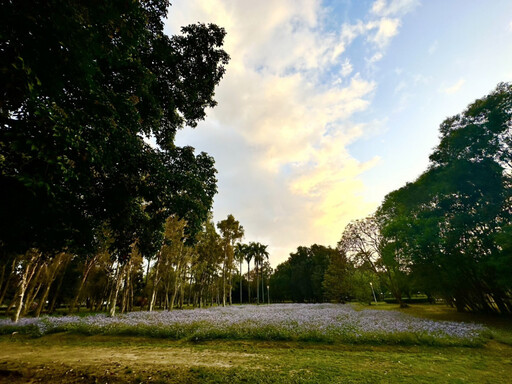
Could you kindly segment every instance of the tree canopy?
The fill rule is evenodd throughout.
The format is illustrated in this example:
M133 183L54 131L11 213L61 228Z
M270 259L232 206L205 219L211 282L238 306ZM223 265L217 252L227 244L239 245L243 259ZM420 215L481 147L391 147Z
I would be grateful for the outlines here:
M510 273L511 258L510 247L510 232L512 209L511 179L512 163L512 84L500 84L491 94L474 102L461 114L445 120L440 126L441 140L430 157L430 167L417 180L389 194L378 211L378 215L384 224L383 235L394 245L395 257L408 266L411 274L423 289L441 296L461 310L512 312L512 281Z
M215 106L214 89L223 76L229 57L222 49L225 30L215 25L196 24L183 27L180 35L169 37L162 31L169 4L168 0L94 2L86 4L75 0L2 1L0 20L0 199L0 247L3 253L22 253L33 247L50 254L65 249L78 253L91 253L97 247L103 228L108 227L113 238L112 249L119 257L126 255L131 244L137 240L143 253L155 252L160 245L164 221L171 213L187 219L189 231L198 232L211 206L216 186L214 162L206 153L195 155L192 147L178 148L174 143L176 131L186 125L193 127L205 116L205 108ZM151 147L143 139L149 136L155 136L158 148Z

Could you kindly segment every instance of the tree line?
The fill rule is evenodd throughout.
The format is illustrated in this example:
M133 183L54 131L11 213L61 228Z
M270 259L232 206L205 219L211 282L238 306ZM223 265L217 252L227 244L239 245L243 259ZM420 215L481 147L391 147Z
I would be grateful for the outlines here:
M335 249L315 245L309 248L301 247L284 263L278 266L271 280L280 290L282 300L305 301L345 300L344 298L364 298L370 301L374 293L369 288L378 287L377 292L388 292L402 306L406 305L403 299L413 292L421 292L431 299L440 298L460 311L512 313L512 84L502 82L492 93L470 104L463 113L446 119L440 126L440 142L431 154L429 168L414 181L388 194L375 213L366 218L351 222L345 229Z
M6 303L6 313L16 320L25 315L39 316L43 313L52 313L62 307L66 313L75 313L84 307L91 311L106 311L112 316L118 311L123 313L128 311L182 308L186 306L201 307L239 303L256 303L265 302L265 292L272 269L268 261L267 247L259 242L239 243L244 234L243 227L232 215L214 225L210 215L204 223L194 242L189 241L186 228L186 221L172 215L166 220L161 248L151 257L144 257L134 243L126 260L119 260L110 253L108 241L101 246L96 253L88 257L62 252L51 258L47 258L39 251L33 249L24 254L13 255L1 260L0 287L0 306ZM246 273L241 272L246 264Z

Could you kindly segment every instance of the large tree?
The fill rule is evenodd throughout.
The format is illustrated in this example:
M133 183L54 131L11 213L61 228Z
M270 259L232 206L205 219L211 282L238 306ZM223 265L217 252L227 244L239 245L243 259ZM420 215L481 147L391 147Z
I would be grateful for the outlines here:
M415 181L388 195L379 210L379 215L384 221L383 234L402 261L410 266L413 276L426 291L442 296L460 310L512 312L512 281L510 274L511 249L509 236L512 214L511 174L512 166L512 84L500 84L491 94L474 102L461 114L445 120L440 126L441 140L430 157L430 168Z
M87 3L76 0L1 1L0 24L0 215L0 249L2 253L24 253L35 247L45 254L54 254L62 250L92 254L99 243L103 227L108 226L113 239L112 250L120 257L128 255L131 244L137 239L142 253L150 254L159 248L164 220L172 213L187 219L189 229L197 231L206 217L216 191L214 161L206 154L194 155L192 148L175 148L174 139L177 130L186 125L194 127L205 116L205 108L215 106L214 90L224 73L229 56L221 49L225 31L217 26L200 24L183 27L180 35L169 37L163 33L163 23L169 4L168 0L128 1L123 0ZM155 136L158 148L151 147L143 139L148 136Z

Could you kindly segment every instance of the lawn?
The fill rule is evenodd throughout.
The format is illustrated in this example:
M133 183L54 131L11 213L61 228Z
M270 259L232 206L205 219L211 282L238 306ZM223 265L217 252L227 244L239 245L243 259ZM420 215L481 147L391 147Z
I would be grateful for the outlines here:
M88 336L72 331L52 333L39 337L18 333L0 336L0 382L11 383L37 382L88 383L148 383L242 383L380 383L501 383L512 382L512 347L504 340L493 339L493 333L498 331L507 336L512 334L512 325L506 319L490 317L477 317L485 326L485 341L477 346L465 346L461 343L455 344L397 343L385 338L377 343L368 339L364 343L339 340L302 340L293 336L288 340L258 340L253 337L238 338L234 337L196 339L188 337L177 339L120 335L104 332ZM439 306L413 306L404 310L415 317L393 310L396 306L342 307L350 313L350 322L359 319L375 321L387 323L389 319L408 319L408 324L416 325L436 317L451 321L450 326L455 321L466 329L483 329L479 326L471 328L475 316L454 314L449 307ZM317 307L303 319L321 321L321 310L336 310L329 306ZM267 310L284 309L278 306L246 308L243 312L268 314ZM277 320L268 319L267 324L281 324ZM288 318L289 314L281 314L281 323ZM232 319L228 327L237 323Z

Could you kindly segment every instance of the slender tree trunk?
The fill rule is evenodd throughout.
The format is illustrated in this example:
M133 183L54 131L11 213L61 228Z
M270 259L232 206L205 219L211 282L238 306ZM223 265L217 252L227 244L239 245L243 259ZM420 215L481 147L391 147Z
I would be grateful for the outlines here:
M37 271L32 279L33 284L29 283L27 287L27 290L25 294L25 302L24 307L22 310L21 317L25 316L29 311L43 283L40 280L41 274L43 271L48 274L48 266L47 262L43 262L42 265L37 264L35 267Z
M157 286L159 282L159 263L161 255L161 252L159 252L155 265L155 275L153 285L151 298L149 304L149 312L153 311L154 305L155 305L157 289Z
M134 310L134 292L133 279L130 279L130 283L129 302L129 310L130 312Z
M256 267L257 283L256 287L257 291L257 304L259 304L259 263L256 263Z
M242 287L243 289L242 284L243 283L242 268L243 260L240 260L240 303L241 305L243 300Z
M34 283L30 289L28 291L25 296L25 304L21 315L22 317L26 315L29 311L32 306L33 303L42 286L42 282L37 283L38 277L39 279L39 275L38 273L34 279L33 278Z
M251 292L250 275L250 261L247 262L248 268L248 300L249 305L251 302Z
M170 306L171 311L174 307L175 300L177 295L178 289L180 285L180 271L181 263L178 259L178 262L176 266L175 275L175 281L174 288L170 305Z
M81 280L80 281L79 287L75 296L69 307L69 312L72 313L77 304L80 299L81 295L89 274L92 268L98 259L100 255L96 255L91 258L91 259L87 261L84 267L84 269Z
M0 305L2 305L7 291L11 280L13 275L14 275L15 267L17 263L18 259L18 257L14 257L13 261L11 265L11 269L8 276L2 291L0 298Z
M145 285L147 286L148 283L148 279L150 268L151 259L149 258L148 257L148 262L146 274L145 279Z
M123 272L124 277L122 294L121 309L121 313L125 313L126 312L128 308L129 298L129 290L130 280L132 265L131 256L124 268L123 267L124 273Z
M111 295L110 296L110 301L109 316L111 317L115 316L116 307L118 295L120 288L124 278L124 266L120 266L118 262L117 270L114 276L114 278Z
M232 282L232 275L231 266L229 269L229 304L232 305L232 289L233 291Z
M35 313L35 317L39 317L44 307L50 291L50 289L57 276L61 266L63 262L63 258L64 258L66 254L60 253L55 258L52 263L48 266L49 270L49 273L43 293L38 306Z
M20 280L18 294L18 305L14 317L14 322L18 322L24 306L24 301L26 290L37 268L38 263L41 253L34 251L29 261L25 267Z
M265 297L264 286L264 282L263 267L261 271L262 284L261 289L262 287L262 302L264 305L265 301Z
M52 300L48 309L48 313L52 313L54 312L58 297L60 293L64 279L65 275L66 269L71 259L72 258L67 258L62 268L62 272L60 276L58 284L53 297L52 296Z
M223 275L222 288L223 292L222 299L222 306L225 307L226 305L226 255L223 264L223 269L222 273Z

